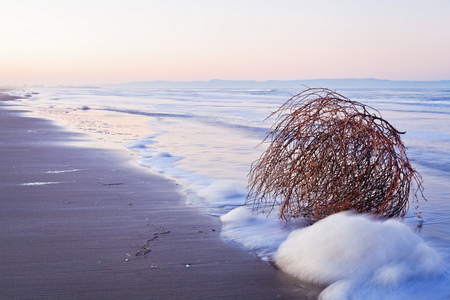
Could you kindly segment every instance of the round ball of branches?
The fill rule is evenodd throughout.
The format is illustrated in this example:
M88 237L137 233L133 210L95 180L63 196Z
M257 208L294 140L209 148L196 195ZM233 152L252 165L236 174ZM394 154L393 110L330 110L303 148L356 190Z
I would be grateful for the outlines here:
M349 99L328 89L308 89L294 96L269 116L276 116L276 121L264 141L269 143L268 148L257 161L253 162L249 175L249 190L247 202L253 203L254 210L269 212L277 208L281 219L301 217L315 221L337 212L350 211L373 214L385 218L404 216L409 208L410 191L415 189L414 196L417 201L419 191L423 198L422 177L411 165L406 155L406 149L399 135L404 133L397 130L374 108Z

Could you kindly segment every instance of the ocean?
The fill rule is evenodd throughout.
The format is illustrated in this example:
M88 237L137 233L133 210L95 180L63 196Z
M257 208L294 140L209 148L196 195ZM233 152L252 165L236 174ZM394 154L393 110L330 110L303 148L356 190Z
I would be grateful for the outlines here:
M252 206L243 206L247 193L247 176L251 165L263 152L267 145L261 143L274 122L273 118L266 118L293 95L301 92L304 88L292 89L132 89L105 87L101 88L39 88L10 93L27 97L19 104L31 107L41 116L61 121L67 126L93 134L103 141L124 145L135 152L138 163L175 180L182 186L187 202L207 214L220 217L223 223L222 238L265 261L274 262L284 271L305 280L328 286L320 296L324 299L450 299L450 90L434 88L420 89L337 89L338 93L379 110L384 118L400 131L407 131L401 138L407 147L408 158L423 177L426 201L419 201L423 224L415 215L414 204L403 220L373 221L366 217L347 214L336 214L309 227L303 220L280 221L274 211L269 216L252 214Z

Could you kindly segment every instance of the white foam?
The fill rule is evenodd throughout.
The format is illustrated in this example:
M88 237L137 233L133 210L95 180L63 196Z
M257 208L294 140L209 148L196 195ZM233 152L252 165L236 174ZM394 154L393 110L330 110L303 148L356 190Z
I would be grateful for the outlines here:
M45 172L48 174L52 174L67 173L80 171L83 169L72 169L68 170L64 170L50 171Z
M228 241L237 244L254 253L258 256L267 261L271 261L280 244L284 241L292 230L300 226L304 226L304 220L282 221L274 214L267 215L259 214L252 214L252 206L241 206L220 217L223 224L221 236Z
M363 285L365 290L369 290L368 285L382 290L396 288L408 280L442 275L444 271L443 263L437 252L431 248L418 236L398 220L390 220L383 222L371 220L368 216L357 215L349 213L340 213L329 216L309 227L294 230L280 246L275 257L276 264L285 272L305 281L331 286L326 289L322 295L323 299L345 299L354 290Z
M38 186L45 185L58 184L62 182L30 182L28 183L22 183L19 185L28 186Z
M228 204L229 205L240 205L244 202L246 193L245 192L245 188L239 184L230 180L215 180L208 184L205 181L205 185L201 187L196 185L195 189L197 190L197 196L208 201L212 201L219 206Z

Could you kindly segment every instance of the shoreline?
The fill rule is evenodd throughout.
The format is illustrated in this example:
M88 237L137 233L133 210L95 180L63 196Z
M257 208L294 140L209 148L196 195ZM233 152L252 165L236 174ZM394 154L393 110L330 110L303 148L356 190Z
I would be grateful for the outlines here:
M315 299L322 289L296 280L237 247L226 243L220 238L221 224L219 218L209 216L183 203L183 196L175 182L118 158L124 155L117 150L73 146L74 141L82 141L85 146L89 144L89 136L58 127L49 120L24 116L22 106L19 111L1 108L12 103L0 101L0 161L2 168L0 172L2 196L0 223L3 255L0 262L0 294L8 298L105 298L194 299L221 298L246 299L250 298L269 299L278 298Z

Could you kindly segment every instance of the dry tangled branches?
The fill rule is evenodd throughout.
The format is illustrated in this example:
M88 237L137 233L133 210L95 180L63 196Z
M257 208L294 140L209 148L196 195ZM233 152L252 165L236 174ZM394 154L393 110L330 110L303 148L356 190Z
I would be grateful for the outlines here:
M246 203L253 202L254 210L271 211L278 207L282 219L301 217L311 220L318 220L337 212L348 210L372 214L387 218L405 215L409 207L409 197L412 184L416 184L414 196L416 200L423 189L421 176L410 164L405 152L406 148L400 138L400 132L384 119L376 109L351 100L328 89L308 89L294 96L269 116L276 116L276 122L264 141L271 144L258 160L253 163L249 176L249 191Z

